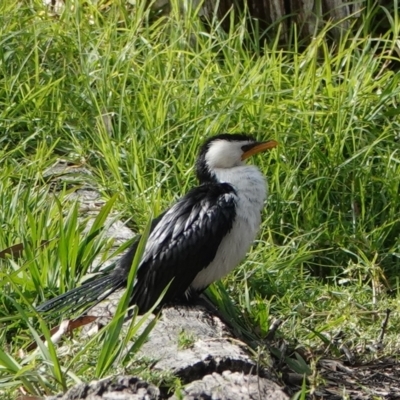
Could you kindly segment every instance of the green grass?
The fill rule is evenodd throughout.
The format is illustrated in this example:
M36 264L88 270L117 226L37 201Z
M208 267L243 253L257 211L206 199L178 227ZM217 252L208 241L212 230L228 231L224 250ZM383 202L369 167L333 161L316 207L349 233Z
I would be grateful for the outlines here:
M136 333L136 322L128 332L120 333L120 314L110 329L82 346L68 341L69 353L55 356L57 350L51 346L23 356L18 352L37 336L46 333L46 327L33 318L32 305L75 286L86 273L94 258L111 245L99 230L88 234L76 204L68 198L72 189L66 184L56 196L43 172L61 158L91 170L90 184L96 186L109 206L99 218L97 228L104 226L104 217L115 212L135 230L143 231L150 216L158 214L195 184L192 166L202 139L221 132L251 132L261 139L274 138L281 144L275 152L252 159L268 176L270 195L258 241L243 264L211 290L213 298L236 320L237 328L255 349L262 341L273 318L280 317L285 321L277 333L295 346L323 350L333 335L343 330L347 344L364 359L377 356L361 351L378 337L385 309L393 309L383 351L391 355L399 350L400 308L398 304L400 260L400 96L399 49L393 37L399 37L398 13L388 17L389 31L378 39L367 35L366 23L334 45L329 44L327 27L300 53L296 43L284 51L274 40L263 49L250 37L242 21L225 33L216 25L205 29L195 17L181 16L175 8L170 16L154 19L150 11L125 6L125 2L104 3L70 2L61 16L50 15L38 1L0 3L0 251L21 242L26 249L18 259L0 259L0 391L10 396L21 384L28 392L38 394L56 392L76 382L116 371L113 360L128 366L128 360L121 361L119 348L99 353L95 348L105 335L126 334L124 344ZM145 366L134 371L148 376Z

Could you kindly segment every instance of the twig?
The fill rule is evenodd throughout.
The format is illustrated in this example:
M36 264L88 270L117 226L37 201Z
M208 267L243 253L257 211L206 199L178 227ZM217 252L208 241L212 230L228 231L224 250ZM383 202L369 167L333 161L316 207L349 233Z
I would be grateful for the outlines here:
M388 324L389 318L391 311L392 310L388 309L387 308L386 313L384 320L382 321L380 333L378 337L378 344L382 345L384 337Z
M276 332L281 325L282 325L283 321L282 319L275 319L277 320L273 321L268 331L266 338L266 340L272 340L274 337Z

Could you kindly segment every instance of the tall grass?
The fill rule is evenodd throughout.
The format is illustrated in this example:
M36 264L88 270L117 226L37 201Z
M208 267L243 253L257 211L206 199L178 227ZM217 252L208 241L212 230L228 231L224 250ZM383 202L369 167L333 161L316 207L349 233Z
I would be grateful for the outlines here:
M345 330L354 343L372 340L380 329L379 313L387 307L394 309L389 349L398 345L394 333L399 324L398 305L384 290L397 296L400 249L400 214L399 101L398 44L393 38L399 31L398 14L390 18L390 30L378 39L365 35L364 27L332 46L326 28L302 51L280 48L277 41L262 46L248 34L245 19L224 32L216 22L206 27L190 13L184 15L174 6L170 15L155 19L150 10L127 5L121 1L96 3L69 1L60 16L49 13L39 0L0 3L0 250L21 242L26 248L21 258L0 260L1 333L0 380L19 372L17 350L30 342L32 329L42 330L18 312L20 306L30 315L27 303L37 304L51 293L59 293L77 284L105 243L99 235L85 252L85 222L79 219L77 206L67 199L68 186L54 196L42 173L59 158L85 165L93 174L90 183L97 186L103 197L136 230L142 230L150 214L156 215L195 184L193 165L200 142L211 135L223 132L249 132L261 139L274 138L281 144L276 151L253 160L268 176L270 195L259 240L247 260L218 287L213 289L216 302L230 295L231 310L243 328L257 336L265 335L272 315L285 318L281 333L306 345L322 344L309 328L319 332ZM16 380L0 387L12 389L22 384L32 393L59 390L77 376L103 375L98 370L78 364L77 370L60 357L60 370L72 372L64 381L41 382ZM80 354L82 360L96 350L92 344ZM50 241L50 245L41 247L42 240ZM110 366L102 355L102 365Z

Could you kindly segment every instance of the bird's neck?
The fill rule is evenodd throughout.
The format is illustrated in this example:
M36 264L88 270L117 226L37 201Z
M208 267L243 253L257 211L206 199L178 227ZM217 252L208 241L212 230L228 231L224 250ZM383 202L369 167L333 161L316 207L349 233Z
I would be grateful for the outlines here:
M217 168L213 170L214 183L228 183L233 187L239 196L243 196L246 198L258 208L262 208L267 196L267 183L265 177L258 168L253 165L245 165L232 168Z

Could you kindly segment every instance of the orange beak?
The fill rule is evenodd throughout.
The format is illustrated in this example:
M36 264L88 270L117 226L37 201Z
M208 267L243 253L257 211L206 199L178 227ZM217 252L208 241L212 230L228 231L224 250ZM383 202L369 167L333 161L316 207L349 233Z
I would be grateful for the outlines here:
M255 144L255 146L243 153L241 159L244 160L256 154L270 149L275 148L278 144L279 143L274 140L270 140L270 141L263 142Z

